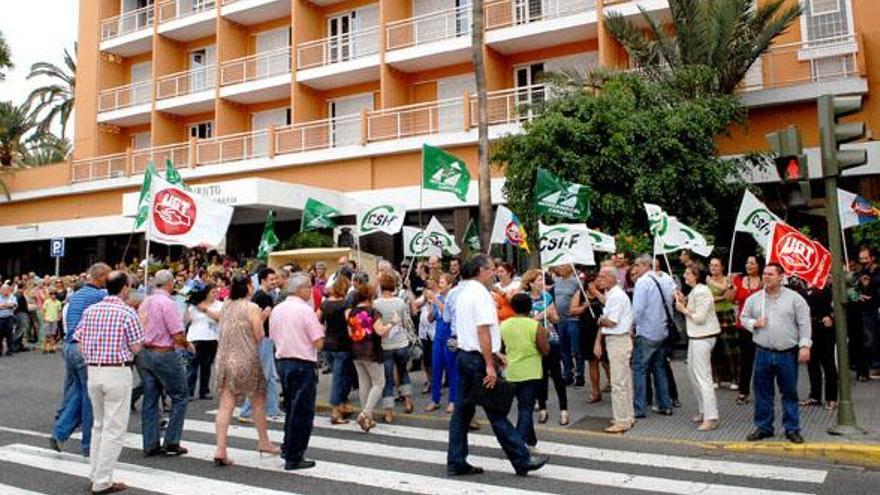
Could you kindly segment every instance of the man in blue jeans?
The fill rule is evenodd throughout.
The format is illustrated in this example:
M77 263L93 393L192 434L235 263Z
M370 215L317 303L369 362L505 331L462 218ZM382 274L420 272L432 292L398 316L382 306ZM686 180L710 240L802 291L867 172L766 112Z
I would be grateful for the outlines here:
M266 413L269 418L276 418L281 416L278 394L279 382L275 359L275 347L273 342L269 337L269 319L267 318L264 324L264 336L259 345L259 355L263 372L267 382ZM254 292L251 301L259 306L261 310L272 309L275 303L275 298L279 278L273 268L264 268L258 272L259 289ZM241 423L251 423L252 407L249 399L246 399L239 412L238 418Z
M87 382L87 366L73 336L85 310L89 307L103 300L107 294L104 288L108 275L112 269L104 263L98 263L91 266L88 272L89 282L72 295L68 303L65 326L66 330L62 352L65 365L65 386L62 407L57 417L49 443L54 450L61 452L61 446L80 425L82 429L81 449L84 456L89 456L93 418L92 406L88 395Z
M136 358L137 366L141 369L143 380L142 428L144 456L149 457L159 455L174 456L185 455L189 451L180 444L189 396L186 378L186 369L175 349L185 349L194 354L194 346L186 340L182 319L172 296L174 277L170 270L161 270L152 278L155 288L152 294L145 299L139 308L139 312L145 324L144 347ZM162 389L171 399L172 407L165 433L164 445L160 445L160 397Z
M749 297L745 302L741 317L742 326L752 333L756 349L754 368L755 415L754 420L755 430L746 437L749 442L774 436L774 410L775 394L774 381L781 391L783 410L783 424L786 438L793 443L799 444L805 442L800 433L798 391L798 363L809 362L812 343L809 304L796 292L782 286L783 269L778 263L769 263L763 271L764 290Z
M669 394L668 377L665 369L666 357L665 341L668 336L668 319L672 314L670 306L674 289L671 278L665 278L662 282L652 270L653 261L650 256L642 255L635 260L634 265L638 278L635 284L632 305L636 338L635 338L632 364L633 376L633 401L635 418L644 418L646 414L647 390L647 376L650 371L654 381L655 412L665 415L672 415L672 402Z
M467 462L468 450L468 428L477 408L472 395L477 387L494 388L498 379L494 358L501 348L501 338L494 302L486 287L494 275L492 260L487 255L479 254L466 263L462 270L464 281L460 283L455 301L454 315L458 341L457 365L461 390L461 400L457 402L449 425L449 442L447 456L447 472L449 476L474 475L484 473L482 468L471 465ZM523 438L508 419L506 413L489 408L484 408L496 438L510 461L517 475L523 476L544 466L548 460L547 456L534 457L530 455Z

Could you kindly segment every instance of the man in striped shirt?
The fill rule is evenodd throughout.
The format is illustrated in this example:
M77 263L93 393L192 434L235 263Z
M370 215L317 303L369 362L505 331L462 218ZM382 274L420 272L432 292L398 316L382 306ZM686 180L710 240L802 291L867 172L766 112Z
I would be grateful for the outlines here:
M92 495L100 495L118 492L126 489L126 484L113 481L113 471L123 446L128 423L133 380L131 369L135 354L141 350L144 333L136 312L125 303L130 289L128 274L115 270L108 275L106 285L108 296L100 302L86 309L74 333L74 338L79 344L81 353L88 368L88 394L92 404L94 421L91 442L91 469Z

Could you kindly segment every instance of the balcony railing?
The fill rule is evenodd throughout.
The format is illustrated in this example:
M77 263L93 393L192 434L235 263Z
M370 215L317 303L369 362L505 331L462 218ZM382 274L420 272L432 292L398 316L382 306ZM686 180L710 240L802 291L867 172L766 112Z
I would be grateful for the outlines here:
M195 156L197 165L206 165L265 157L269 155L269 148L268 144L269 130L262 130L246 132L197 141Z
M153 22L154 8L152 4L147 6L121 14L101 21L101 40L105 41L144 29L152 28Z
M463 36L470 33L470 5L465 5L460 7L430 13L411 18L389 23L386 28L386 45L388 50L403 48Z
M229 85L258 80L283 74L290 73L291 63L291 47L284 47L279 49L256 54L225 62L221 66L221 86Z
M535 116L538 109L534 107L546 101L548 90L543 84L523 87L507 89L487 93L487 115L489 125L510 124L517 123L530 119ZM478 126L478 106L477 95L470 95L470 122L473 127Z
M209 66L200 67L164 76L157 80L157 100L171 98L195 93L206 90L213 89L215 85L216 68L213 64Z
M464 123L462 111L463 102L461 97L373 111L367 113L367 135L365 139L369 142L402 138L420 135L426 135L463 129Z
M152 97L151 92L152 80L145 80L122 86L101 91L99 94L98 111L103 112L116 110L140 104L149 103Z
M131 163L129 169L132 174L138 174L143 173L150 161L153 161L155 169L160 172L165 169L165 161L170 159L177 168L190 165L189 160L189 142L171 144L159 146L147 149L133 150L130 161Z
M552 19L590 11L595 9L595 0L499 0L485 4L485 25L487 30L496 29Z
M72 183L84 182L126 176L127 153L121 153L119 154L108 155L95 158L75 161L72 163L71 178Z
M813 40L774 46L760 58L753 68L754 72L743 81L740 89L745 91L760 89L769 89L811 83L825 82L856 77L864 74L864 48L860 35L854 34L818 40Z
M163 23L190 16L216 8L217 4L217 0L171 0L159 4L159 22Z
M297 69L304 69L352 60L379 52L379 27L372 27L351 33L315 40L300 44L297 48Z
M276 128L275 133L275 150L277 154L284 154L349 145L359 144L361 140L361 118L359 114L290 125Z

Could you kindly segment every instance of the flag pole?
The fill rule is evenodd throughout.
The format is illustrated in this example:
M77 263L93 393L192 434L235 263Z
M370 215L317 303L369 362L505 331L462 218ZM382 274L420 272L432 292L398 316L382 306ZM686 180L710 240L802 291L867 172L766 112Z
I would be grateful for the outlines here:
M728 269L727 273L729 274L732 273L732 267L734 252L735 240L737 231L734 229L732 237L731 242L729 257Z
M422 212L423 208L424 171L425 161L424 144L423 143L422 152L422 161L419 175L420 179L419 192L419 210L418 217L419 227L421 231L423 228Z
M144 284L148 294L149 280L150 275L149 273L150 265L149 267L150 253L150 237L152 218L151 220L152 206L152 195L150 198L150 204L148 216L146 224L145 233L146 240L145 257L145 267Z
M570 262L569 264L573 271L573 274L577 282L581 292L584 298L584 301L592 317L595 319L596 316L589 302L589 298L584 288L577 271L573 262Z
M673 273L671 269L671 265L668 258L667 253L664 252L663 255L664 258L667 266L667 270L670 276L673 277L674 277Z
M842 248L845 262L844 270L848 273L850 272L850 264L848 256L848 250L846 240L845 230L842 224L841 225Z

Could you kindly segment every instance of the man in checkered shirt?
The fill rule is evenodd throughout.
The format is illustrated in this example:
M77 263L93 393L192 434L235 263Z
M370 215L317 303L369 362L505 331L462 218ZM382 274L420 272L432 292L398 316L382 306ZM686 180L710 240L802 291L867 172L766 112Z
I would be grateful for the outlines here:
M127 429L133 381L131 369L135 354L141 350L144 332L136 312L125 303L130 289L128 275L120 271L113 271L108 276L106 284L108 295L100 302L87 308L76 329L74 337L79 344L84 359L88 367L88 393L92 403L94 418L90 450L92 495L100 495L118 492L126 489L126 484L113 481L113 471L123 446L123 439Z

